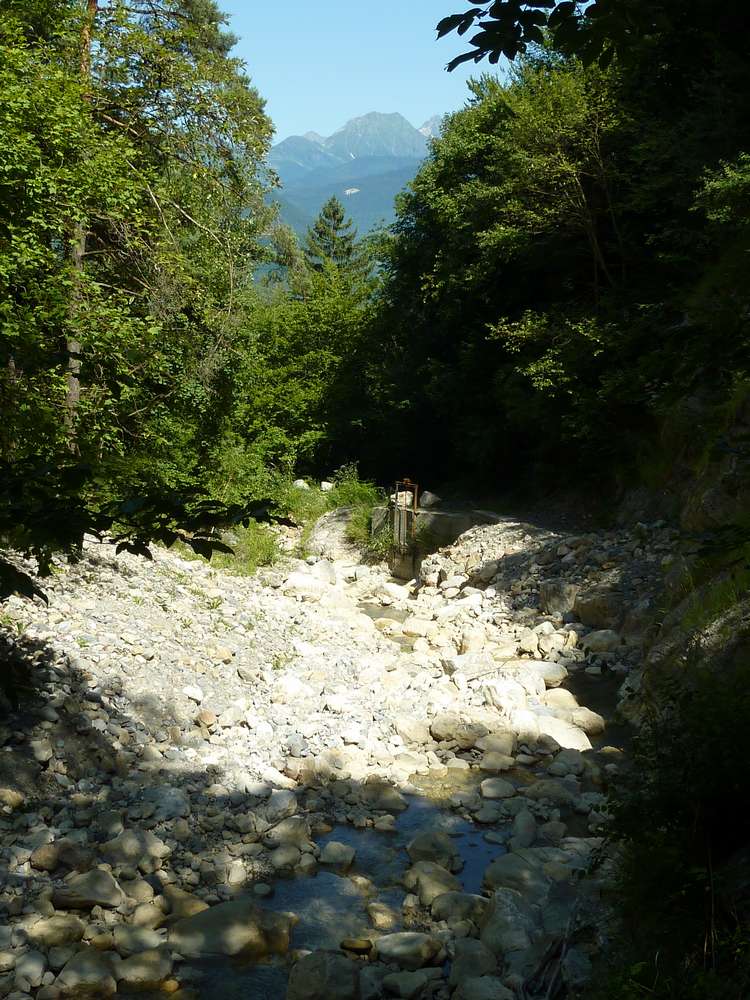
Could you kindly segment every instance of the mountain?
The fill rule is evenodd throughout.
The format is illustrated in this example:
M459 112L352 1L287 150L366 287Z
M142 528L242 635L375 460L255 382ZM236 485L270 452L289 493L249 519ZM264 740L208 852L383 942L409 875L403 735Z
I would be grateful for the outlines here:
M427 138L433 138L438 137L441 133L441 128L444 115L435 115L429 119L419 128L419 132Z
M440 116L430 119L421 129L415 129L400 113L370 113L351 120L327 138L312 132L287 138L272 148L268 162L278 175L282 185L281 192L274 198L279 203L281 218L299 233L304 233L326 200L333 195L339 197L362 235L379 223L392 221L394 214L393 202L397 193L412 180L428 150L430 137L439 126Z

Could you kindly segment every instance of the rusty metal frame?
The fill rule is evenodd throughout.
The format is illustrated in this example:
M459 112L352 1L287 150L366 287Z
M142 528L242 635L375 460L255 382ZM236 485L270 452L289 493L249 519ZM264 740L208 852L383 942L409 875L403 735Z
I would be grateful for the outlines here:
M411 481L407 476L395 482L392 504L393 512L393 535L395 544L402 552L406 550L414 540L416 536L417 514L418 509L419 489L418 484ZM412 500L410 505L399 501L400 493L411 494Z

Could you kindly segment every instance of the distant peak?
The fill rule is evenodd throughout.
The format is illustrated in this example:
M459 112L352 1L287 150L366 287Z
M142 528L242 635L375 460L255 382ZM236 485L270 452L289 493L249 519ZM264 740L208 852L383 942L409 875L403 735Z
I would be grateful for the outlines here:
M425 122L418 130L423 135L428 138L434 138L440 136L443 118L443 115L434 115Z
M309 131L303 134L303 138L304 138L319 145L323 145L325 141L324 137L318 133L314 131Z

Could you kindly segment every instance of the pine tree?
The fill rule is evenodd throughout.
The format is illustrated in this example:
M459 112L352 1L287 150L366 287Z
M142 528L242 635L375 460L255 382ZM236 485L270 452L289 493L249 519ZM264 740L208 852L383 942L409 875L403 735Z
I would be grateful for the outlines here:
M324 205L312 226L308 228L307 236L303 244L303 251L308 264L313 270L321 271L327 261L341 267L353 264L358 256L356 243L357 233L351 220L346 217L343 206L336 196L332 196Z

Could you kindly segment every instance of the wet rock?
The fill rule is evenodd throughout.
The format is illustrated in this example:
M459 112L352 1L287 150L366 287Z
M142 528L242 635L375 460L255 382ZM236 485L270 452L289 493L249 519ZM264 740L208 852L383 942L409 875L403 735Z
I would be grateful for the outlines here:
M461 890L461 882L446 869L436 863L428 861L419 861L404 874L404 884L407 889L416 891L422 905L428 906L439 896L447 892L457 892Z
M337 952L325 951L316 951L300 959L293 967L290 974L287 992L287 1000L359 1000L359 968L358 963Z
M574 801L574 795L566 786L559 781L552 779L541 779L528 786L523 789L523 793L525 797L536 800L541 800L545 799L561 806L572 806Z
M117 985L113 970L113 955L108 952L103 952L91 947L78 953L66 963L55 982L63 996L75 998L83 997L102 998L113 996L117 990Z
M95 906L110 908L118 907L125 899L124 893L112 875L101 869L94 869L84 874L74 875L61 886L55 888L52 899L54 906L59 909L89 909Z
M494 954L479 940L469 938L455 940L454 951L449 980L450 986L457 986L470 978L483 976L495 972L497 967L497 960Z
M140 952L117 963L115 967L115 974L120 988L131 989L135 991L156 990L171 976L173 961L169 953L165 949L159 948Z
M503 984L499 978L487 976L471 977L463 981L453 995L453 1000L515 1000L515 994Z
M372 925L376 930L383 931L392 931L398 924L400 919L399 914L390 907L381 902L375 901L367 905L366 911Z
M591 632L582 639L582 644L585 650L594 654L605 654L615 651L620 645L621 641L618 633L610 629L604 629Z
M342 871L348 870L354 862L356 852L354 848L347 844L330 840L325 846L320 856L320 863L334 867Z
M501 958L512 952L519 951L524 953L531 945L531 938L535 925L529 904L521 893L513 889L504 887L495 890L491 895L488 906L480 924L480 939L483 945L496 956Z
M509 755L492 750L484 752L479 766L482 771L492 774L501 773L510 769L514 766L514 759Z
M294 845L289 844L280 846L271 852L269 859L272 866L275 870L280 872L292 870L299 864L302 856L300 850Z
M446 834L439 831L425 831L416 835L407 845L407 852L412 862L425 861L433 862L450 871L459 871L463 864L456 843Z
M444 955L442 943L437 939L428 934L416 932L399 932L382 936L375 941L375 948L378 958L382 961L395 964L404 969L413 971L427 965L438 964L442 961Z
M540 865L529 859L528 850L522 853L509 853L496 858L485 870L483 881L485 887L492 890L502 887L511 888L523 894L526 898L540 900L547 896L550 883L543 873Z
M368 781L362 786L361 793L362 800L373 809L391 813L404 811L409 805L398 790L391 785L380 780Z
M516 789L511 783L501 778L494 777L483 780L480 785L481 794L483 798L491 800L510 798L516 794Z
M288 952L291 930L297 918L288 913L275 913L261 908L254 901L244 898L213 906L192 916L177 921L169 931L169 943L171 948L188 957L200 957L210 955L236 955L240 953L248 957L261 958L271 954L284 954Z
M415 1000L425 994L423 992L428 983L442 978L441 969L422 969L410 972L390 973L383 978L383 987L387 996L403 998L403 1000Z
M266 846L273 847L290 844L302 848L309 844L311 839L311 833L308 821L303 816L293 816L283 820L264 834L263 841Z
M536 839L537 831L537 824L534 816L528 809L524 809L517 813L514 819L512 827L512 834L510 843L511 849L514 852L532 845Z
M449 925L468 920L475 924L479 923L486 911L489 902L486 897L458 891L449 891L435 897L431 905L432 918L438 921L445 920Z

